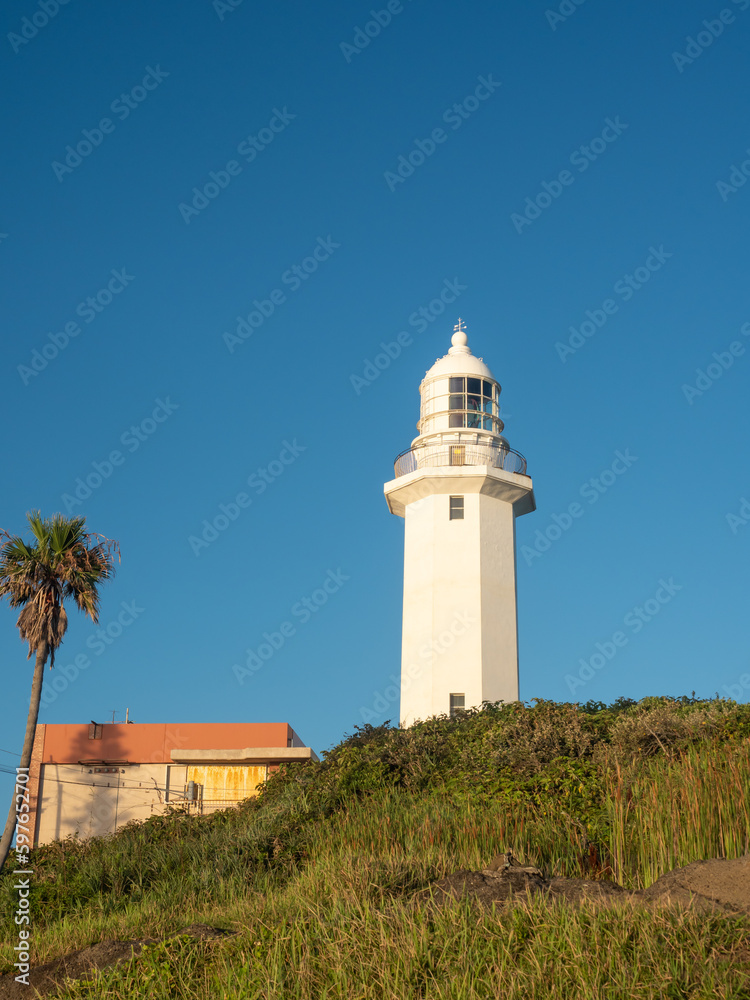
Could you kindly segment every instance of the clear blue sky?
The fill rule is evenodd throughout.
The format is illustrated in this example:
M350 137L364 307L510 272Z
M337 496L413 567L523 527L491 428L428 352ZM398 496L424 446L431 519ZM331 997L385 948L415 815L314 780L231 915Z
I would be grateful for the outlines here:
M750 2L685 0L648 4L510 2L287 5L257 2L65 3L8 0L1 13L2 131L10 156L3 172L0 252L5 278L1 527L23 532L27 509L84 513L90 528L120 541L123 563L103 592L101 624L117 634L107 646L75 611L47 691L81 655L89 664L40 713L44 722L105 721L129 711L136 721L289 721L317 751L327 748L371 712L400 666L403 522L388 513L381 487L414 435L423 373L445 350L459 314L467 321L470 343L502 383L507 437L528 459L539 510L517 522L521 697L583 700L725 690L748 673L747 603L750 514L747 446L750 307L747 276L750 205L747 76ZM31 675L10 608L1 605L0 648L4 671L0 749L20 751ZM371 382L369 363L404 330L410 343ZM266 631L281 647L254 672L246 664ZM457 302L436 318L428 310L447 282L460 286ZM233 520L206 546L200 536L224 504ZM305 601L328 580L327 603L306 614ZM598 642L615 655L594 670ZM75 484L89 477L94 487L83 500ZM395 702L379 718L398 718Z

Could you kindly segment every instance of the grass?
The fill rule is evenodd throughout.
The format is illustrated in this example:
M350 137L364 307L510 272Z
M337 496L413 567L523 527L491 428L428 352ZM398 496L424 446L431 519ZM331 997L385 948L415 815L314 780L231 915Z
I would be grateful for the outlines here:
M280 898L255 905L251 924L232 942L218 946L181 938L153 947L138 958L87 983L74 985L61 995L68 1000L189 997L204 1000L303 1000L350 997L359 1000L489 997L523 1000L530 998L651 998L655 997L736 998L749 996L748 956L750 921L675 911L653 912L622 905L605 911L536 903L501 913L480 914L459 901L428 914L401 901L381 909L368 902L319 901L286 892Z
M408 730L364 727L329 753L321 763L286 768L269 782L259 800L209 818L158 817L97 841L50 844L34 851L32 965L100 940L167 935L198 921L237 930L236 937L214 944L179 937L146 950L139 958L60 995L67 998L102 997L268 998L471 997L750 997L750 921L736 917L619 906L607 910L540 903L485 915L457 902L441 909L418 907L411 900L412 892L460 868L479 869L506 847L550 875L612 877L629 888L644 888L665 872L702 857L739 857L750 849L750 706L686 699L651 699L638 705L621 701L612 706L497 706L453 720L433 720ZM11 968L14 926L5 919L0 971ZM12 880L0 877L3 914L11 912Z
M646 887L662 874L695 859L717 857L735 858L750 853L750 741L714 746L690 747L677 761L653 763L627 778L621 772L608 775L605 802L610 821L610 848L615 876L625 886Z

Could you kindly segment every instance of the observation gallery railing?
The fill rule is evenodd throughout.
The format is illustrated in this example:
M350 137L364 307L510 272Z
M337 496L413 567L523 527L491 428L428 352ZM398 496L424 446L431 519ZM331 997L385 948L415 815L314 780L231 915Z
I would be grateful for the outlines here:
M476 466L486 466L517 474L526 475L527 462L523 455L509 448L480 444L442 444L419 446L408 449L397 456L394 465L394 472L396 478L427 467Z

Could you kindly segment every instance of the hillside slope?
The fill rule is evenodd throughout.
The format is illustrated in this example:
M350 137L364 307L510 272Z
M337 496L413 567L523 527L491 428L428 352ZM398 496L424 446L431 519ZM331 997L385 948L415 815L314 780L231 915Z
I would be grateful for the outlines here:
M533 897L527 904L479 910L466 898L437 900L431 886L461 870L480 873L497 853L511 848L522 864L539 867L543 881L558 878L617 883L625 890L647 890L660 876L702 858L740 858L750 850L750 706L685 698L579 706L541 702L492 707L403 729L362 727L317 762L290 767L272 777L258 799L212 817L163 816L87 843L68 841L36 849L31 900L32 966L106 940L163 939L94 982L71 984L64 997L314 998L319 997L750 997L750 918L740 910L658 905L624 893L605 907ZM15 939L13 876L5 872L0 880L4 916L1 972L11 972ZM169 937L198 922L234 933Z

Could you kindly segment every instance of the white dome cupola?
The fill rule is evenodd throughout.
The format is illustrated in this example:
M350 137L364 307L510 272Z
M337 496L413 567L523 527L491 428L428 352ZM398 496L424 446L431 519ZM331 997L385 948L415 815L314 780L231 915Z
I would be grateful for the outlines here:
M438 360L426 374L420 386L421 402L420 420L417 426L420 435L412 445L425 444L436 436L447 439L499 444L504 424L500 418L500 386L483 360L474 356L468 346L468 339L463 320L458 320L448 354Z

